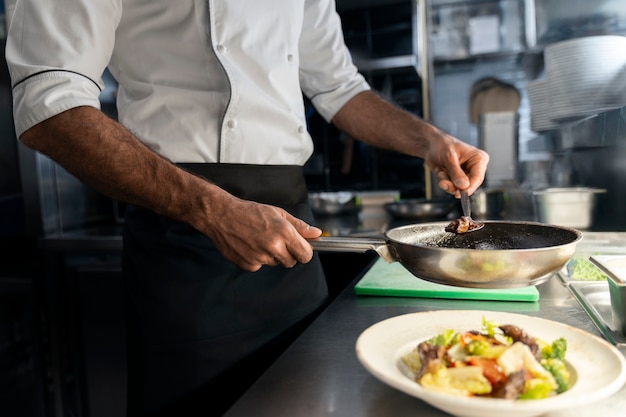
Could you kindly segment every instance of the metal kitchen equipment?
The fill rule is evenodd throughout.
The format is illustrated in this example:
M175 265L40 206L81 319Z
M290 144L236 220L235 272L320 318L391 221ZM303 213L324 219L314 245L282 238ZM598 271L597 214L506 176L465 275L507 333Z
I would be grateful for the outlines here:
M589 229L592 225L598 194L606 193L606 189L593 188L587 187L552 187L533 191L533 199L535 212L538 221L553 224L580 229Z
M336 215L358 211L359 207L357 203L356 195L350 192L317 192L313 193L309 193L308 198L309 203L313 212L318 215L324 215L329 216Z
M465 233L478 231L484 227L484 223L478 223L474 222L471 216L471 205L469 196L466 190L461 190L461 203L463 215L469 222L470 224L474 223L474 228L469 228Z
M478 219L498 219L505 214L506 210L508 196L507 192L502 189L479 189L470 196L471 210L473 218Z
M393 217L403 219L426 220L440 220L445 219L448 214L452 211L457 203L456 200L447 198L441 199L434 199L416 198L414 199L401 199L394 202L386 203L384 207Z
M341 252L365 252L372 250L389 262L399 262L416 277L440 284L474 288L511 288L537 285L547 280L567 263L574 254L577 242L582 239L582 233L575 229L532 222L498 221L485 221L485 227L472 233L456 234L445 232L446 222L427 223L403 226L386 231L383 238L367 238L325 237L309 241L314 250Z
M595 255L588 259L593 263L603 272L607 275L613 324L616 330L620 331L624 335L626 335L626 255Z

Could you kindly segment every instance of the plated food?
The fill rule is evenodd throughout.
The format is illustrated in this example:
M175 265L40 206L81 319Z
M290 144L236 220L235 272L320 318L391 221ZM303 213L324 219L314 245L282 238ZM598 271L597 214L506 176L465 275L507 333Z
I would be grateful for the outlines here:
M500 417L505 416L534 417L556 410L587 405L610 396L619 390L626 381L626 360L619 350L601 338L564 324L544 319L518 314L490 311L454 310L450 311L435 311L407 314L390 318L375 324L363 331L356 343L357 357L366 369L379 380L407 394L418 398L450 414L461 417ZM562 338L566 343L566 362L569 373L569 387L561 393L553 394L541 399L510 399L496 398L486 395L458 395L426 388L415 381L415 374L402 360L421 343L450 330L461 333L481 326L482 320L486 317L491 323L512 324L537 340L545 341L550 344Z
M475 396L509 399L543 399L565 392L572 385L572 374L566 362L567 341L561 336L550 343L534 337L521 328L513 324L500 324L490 321L483 317L481 330L472 329L460 331L451 328L424 341L419 342L416 347L401 358L403 363L414 376L414 380L426 389L450 394L470 397Z

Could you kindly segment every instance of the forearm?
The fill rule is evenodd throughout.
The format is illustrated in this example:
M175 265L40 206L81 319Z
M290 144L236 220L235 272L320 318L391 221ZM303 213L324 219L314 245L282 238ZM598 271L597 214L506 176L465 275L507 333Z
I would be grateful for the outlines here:
M440 188L458 196L458 189L466 189L470 193L476 190L483 181L489 158L486 153L446 133L429 123L381 98L370 90L357 95L347 102L334 117L332 121L337 127L355 138L373 146L389 149L424 159L425 163L437 176Z
M193 224L199 220L187 217L198 210L192 210L194 205L204 203L200 201L195 201L189 196L202 195L196 190L206 188L206 195L221 192L218 188L178 168L149 149L130 133L127 129L98 110L90 107L78 107L64 112L29 129L20 138L24 144L50 157L83 182L96 190L117 200L148 208L158 213Z
M446 141L452 139L437 128L411 113L396 106L383 99L371 90L353 97L333 118L332 123L343 131L365 143L377 147L393 150L414 156L424 158L431 140L437 136Z

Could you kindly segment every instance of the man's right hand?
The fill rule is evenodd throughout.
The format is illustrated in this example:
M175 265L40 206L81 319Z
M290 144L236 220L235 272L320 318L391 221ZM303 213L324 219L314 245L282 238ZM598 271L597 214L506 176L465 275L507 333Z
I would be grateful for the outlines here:
M274 206L239 199L223 191L218 204L213 200L207 214L205 226L196 227L212 239L214 243L223 256L245 270L253 272L258 270L264 265L274 266L279 265L290 268L298 263L307 263L312 259L313 251L307 240L321 236L321 230L291 215L284 210Z

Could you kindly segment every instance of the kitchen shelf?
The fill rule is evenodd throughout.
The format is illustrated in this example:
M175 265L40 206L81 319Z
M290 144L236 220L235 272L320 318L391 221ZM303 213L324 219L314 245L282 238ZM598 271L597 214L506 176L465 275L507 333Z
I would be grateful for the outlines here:
M393 98L397 83L403 84L403 101L408 99L410 110L417 110L421 116L422 102L422 57L420 39L420 0L390 0L386 1L363 2L361 7L346 7L346 1L338 1L338 9L342 19L345 41L352 54L354 63L372 85ZM410 89L417 90L417 94L405 94L407 78L411 80Z
M472 65L476 63L507 60L513 60L522 61L526 55L525 52L519 51L513 51L509 52L503 52L479 54L469 56L461 58L437 58L433 59L434 66L441 66L463 64L467 64Z
M526 0L491 0L467 1L433 2L431 8L431 16L429 24L429 36L432 50L431 54L435 62L459 62L488 55L497 56L523 52L526 48L526 24L525 20L526 6Z
M419 62L416 55L410 54L412 55L406 55L389 57L374 59L355 59L354 61L360 71L371 71L395 69L408 68L413 68L418 71Z

